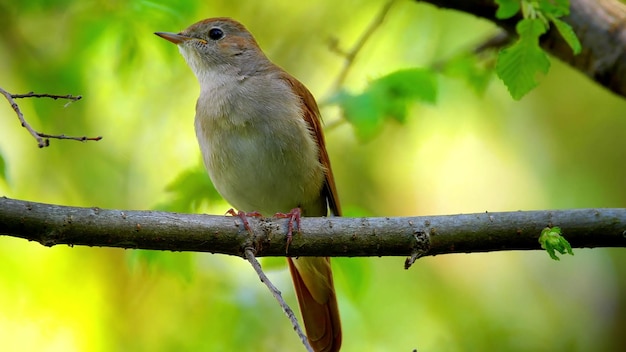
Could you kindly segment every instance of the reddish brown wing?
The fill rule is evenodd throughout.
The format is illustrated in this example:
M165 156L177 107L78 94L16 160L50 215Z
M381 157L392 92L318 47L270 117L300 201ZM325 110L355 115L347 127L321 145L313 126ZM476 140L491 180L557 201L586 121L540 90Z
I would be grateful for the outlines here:
M341 326L329 257L303 257L298 259L287 258L309 342L315 351L334 352L339 351L342 340ZM325 181L319 197L326 199L332 215L340 216L341 212L329 158L325 146L319 109L313 96L304 85L284 72L283 77L302 98L303 116L318 143L320 163L325 167Z
M293 89L303 97L303 108L304 112L303 116L313 133L317 139L319 147L319 159L325 170L325 183L321 193L327 200L331 213L336 216L341 216L341 210L338 198L329 157L326 149L324 136L322 131L321 120L321 115L315 99L308 89L299 81L285 73L284 78L293 88Z

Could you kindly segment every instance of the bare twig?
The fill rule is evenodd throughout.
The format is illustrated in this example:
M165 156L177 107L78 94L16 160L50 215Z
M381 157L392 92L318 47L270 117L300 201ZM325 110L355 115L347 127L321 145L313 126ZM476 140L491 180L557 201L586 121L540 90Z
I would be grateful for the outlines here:
M355 61L357 56L377 29L381 26L395 1L396 0L390 0L383 6L377 15L363 33L359 39L349 51L342 50L339 46L339 41L336 37L329 40L329 49L333 52L345 58L344 66L338 75L330 90L330 95L337 93L345 81ZM338 118L326 123L324 127L327 132L337 127L347 121L343 118ZM321 102L320 106L325 105L325 102Z
M484 56L487 52L494 52L510 44L515 38L510 34L503 30L501 30L483 39L476 44L472 44L465 48L460 50L456 55L433 62L430 66L431 69L438 72L445 71L445 68L452 62L454 62L454 58L460 56L468 56L470 55L478 57Z
M340 55L345 57L344 65L336 79L331 89L331 92L336 92L342 86L350 71L357 56L377 29L381 26L395 1L396 0L390 0L381 9L377 15L363 33L359 39L349 51L344 51L339 48L338 44L338 40L334 38L330 40L330 50Z
M270 291L279 304L290 321L294 329L300 338L307 351L314 352L308 341L307 337L303 332L293 311L283 298L280 291L275 287L264 273L260 264L256 258L254 253L254 249L248 247L244 250L244 254L249 263L250 263L256 272L260 279Z
M0 89L0 93L5 96L11 106L17 115L22 127L26 128L29 133L35 138L39 147L41 148L49 146L49 139L63 139L81 141L98 141L102 139L102 136L94 137L89 137L83 136L81 137L67 136L63 134L59 135L53 135L35 131L29 123L25 119L23 114L14 99L21 98L27 98L31 97L40 98L45 97L55 99L66 99L72 101L79 101L83 96L63 95L41 94L36 94L32 92L25 94L12 94L1 88Z
M82 96L74 96L70 94L66 95L62 95L42 94L37 94L33 92L28 92L30 93L22 94L14 94L10 95L15 99L20 98L50 98L55 100L60 99L65 99L75 101L82 99Z
M40 137L38 133L27 123L22 113L17 104L13 99L12 95L0 87L0 92L4 95L17 115L21 123L22 127L26 128L31 135L36 139L40 148L44 147L49 145L49 140L45 140L44 138Z
M63 139L67 140L86 141L98 141L102 139L104 137L100 136L95 137L79 136L81 137L75 136L67 136L63 134L57 135L52 135L38 132L38 135L44 138Z

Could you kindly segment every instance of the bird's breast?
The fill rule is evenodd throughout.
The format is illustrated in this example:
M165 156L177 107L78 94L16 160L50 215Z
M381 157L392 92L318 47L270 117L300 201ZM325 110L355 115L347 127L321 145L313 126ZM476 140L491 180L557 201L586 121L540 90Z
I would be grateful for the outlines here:
M319 202L325 172L319 161L319 153L317 143L302 116L299 99L280 87L272 92L255 92L236 99L229 99L216 103L213 96L203 101L202 96L198 102L195 124L197 137L200 144L205 164L212 181L219 192L232 206L243 211L258 211L268 216L277 212L286 212L293 208ZM245 92L251 88L238 86L239 91ZM271 90L271 85L263 88Z

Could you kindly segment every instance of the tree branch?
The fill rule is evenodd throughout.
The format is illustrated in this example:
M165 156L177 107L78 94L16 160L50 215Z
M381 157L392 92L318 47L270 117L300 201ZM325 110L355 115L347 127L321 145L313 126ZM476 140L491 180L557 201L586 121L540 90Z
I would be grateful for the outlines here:
M294 236L287 256L404 256L413 257L453 253L540 249L538 238L545 226L559 226L573 247L626 247L626 209L580 209L576 210L512 212L389 218L302 218L302 233ZM0 234L36 241L46 246L61 244L163 250L208 252L242 256L245 248L257 248L256 256L285 256L287 219L249 218L250 226L257 236L251 236L237 217L145 211L113 210L60 206L2 198L0 200Z
M626 5L614 0L570 0L570 15L562 19L572 26L581 43L583 50L579 55L574 56L571 49L554 28L541 37L541 44L548 52L586 75L597 83L617 94L626 97ZM465 12L488 20L503 28L512 35L516 36L515 26L520 17L503 20L495 18L497 6L494 0L416 0L422 2L428 2L438 7L452 9Z
M264 273L260 264L256 259L253 248L246 248L244 251L244 256L252 266L262 282L268 289L277 301L290 321L294 330L305 348L309 352L314 352L306 336L302 330L295 314L283 298L281 293Z
M79 137L62 135L55 135L38 132L27 122L17 103L13 100L19 98L50 98L55 100L60 99L66 99L71 102L80 100L83 96L63 95L41 94L36 94L32 92L25 94L12 94L1 88L0 89L0 94L4 95L7 100L17 115L22 127L26 128L29 133L35 138L40 149L41 148L49 146L49 139L61 139L81 141L98 141L102 139L102 136L94 137L89 137L85 136Z

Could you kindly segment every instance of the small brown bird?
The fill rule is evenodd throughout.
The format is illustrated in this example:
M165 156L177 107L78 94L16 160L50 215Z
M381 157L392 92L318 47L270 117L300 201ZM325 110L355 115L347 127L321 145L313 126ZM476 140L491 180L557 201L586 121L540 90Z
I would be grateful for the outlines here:
M257 211L264 214L284 213L298 207L304 216L327 216L329 209L336 217L341 215L333 177L321 127L320 112L313 96L304 85L268 59L243 25L229 18L212 18L195 23L178 34L159 32L155 34L176 44L200 83L201 91L196 107L195 128L206 168L213 183L223 198L240 211L249 212ZM342 339L339 314L329 258L324 257L287 258L309 341L315 351L339 351Z

